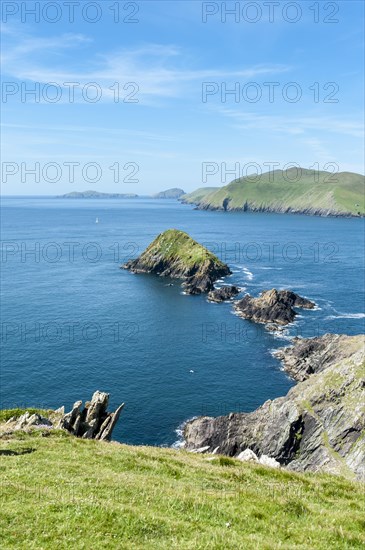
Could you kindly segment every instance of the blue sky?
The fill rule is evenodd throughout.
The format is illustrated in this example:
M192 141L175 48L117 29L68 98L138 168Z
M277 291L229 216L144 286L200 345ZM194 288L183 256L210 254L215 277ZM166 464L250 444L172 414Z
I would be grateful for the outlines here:
M76 190L94 189L109 192L146 194L177 186L189 191L204 185L221 185L237 176L262 170L272 163L281 169L288 163L332 169L335 162L341 171L364 172L363 147L363 2L293 2L269 7L267 2L226 2L227 9L238 3L240 11L224 18L224 2L164 1L118 2L106 0L92 3L81 0L75 3L74 22L69 21L69 7L58 0L59 11L51 7L35 21L33 16L20 9L20 2L3 2L2 25L3 88L2 125L3 194L56 194ZM120 22L114 20L116 5L120 8ZM35 2L25 2L28 9L34 8ZM214 175L206 175L207 162ZM235 90L235 94L224 94L225 90ZM26 94L32 87L36 95ZM82 13L85 4L97 4L90 6ZM26 172L35 168L37 175ZM119 86L119 101L115 103Z

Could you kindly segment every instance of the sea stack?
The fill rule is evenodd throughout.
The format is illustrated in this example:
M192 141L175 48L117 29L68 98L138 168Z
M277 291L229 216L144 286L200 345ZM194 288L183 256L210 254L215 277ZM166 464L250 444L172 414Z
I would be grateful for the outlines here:
M286 325L294 321L296 314L295 308L314 309L315 303L305 298L301 297L292 291L271 289L261 293L259 297L255 298L247 294L240 300L235 303L234 308L237 314L242 317L260 323L270 323L274 325Z
M199 294L211 291L216 280L227 275L231 274L229 267L218 259L213 253L190 237L187 233L176 229L169 229L158 236L137 259L131 260L120 267L127 269L135 273L150 273L165 277L169 277L184 280L183 286L186 294Z

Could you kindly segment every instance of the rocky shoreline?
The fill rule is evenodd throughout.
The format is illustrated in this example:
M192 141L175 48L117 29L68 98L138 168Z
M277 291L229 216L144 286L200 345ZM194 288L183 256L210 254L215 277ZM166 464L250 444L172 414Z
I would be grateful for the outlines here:
M365 214L358 213L358 214L347 212L342 212L325 208L305 208L283 207L278 205L274 207L266 206L254 206L247 203L240 207L230 207L228 202L225 207L223 206L213 206L202 203L202 204L197 203L193 210L212 211L234 212L253 213L290 214L309 216L329 217L346 218L363 218ZM182 199L178 200L184 204L192 204Z
M324 471L362 480L365 475L364 351L364 335L354 336L328 334L318 338L308 339L295 338L292 346L278 350L277 357L281 359L284 369L300 381L286 396L268 401L252 413L234 413L216 418L199 417L187 423L184 430L185 449L204 448L207 453L215 450L220 454L237 457L248 448L258 456L266 455L276 460L282 466L295 471Z

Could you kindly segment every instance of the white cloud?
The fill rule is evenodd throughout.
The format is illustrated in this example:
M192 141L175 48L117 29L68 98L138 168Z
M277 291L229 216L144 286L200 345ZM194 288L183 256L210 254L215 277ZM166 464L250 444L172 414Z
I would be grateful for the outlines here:
M302 135L313 132L311 131L343 134L359 138L364 137L364 125L361 121L361 116L357 119L332 117L322 115L316 116L288 116L241 112L233 109L218 108L218 112L233 120L234 127L245 130L254 128L274 133L281 133L291 135Z
M83 34L65 34L61 36L48 38L36 38L18 34L14 31L10 33L12 39L9 47L4 47L3 62L3 74L16 80L44 83L54 82L63 87L66 82L76 82L83 86L94 81L101 87L103 99L114 100L114 91L109 89L116 82L123 84L134 81L139 87L138 98L144 100L154 98L185 98L194 83L196 97L199 97L200 87L197 83L206 81L248 79L283 73L290 70L289 66L277 64L264 64L229 70L214 67L206 69L194 68L187 68L189 61L183 51L173 45L147 44L136 48L89 55L85 60L85 55L79 56L73 55L71 61L76 63L75 59L79 58L78 68L69 69L72 65L67 58L57 58L57 69L54 62L54 53L75 50L88 46L90 39ZM49 57L51 51L53 56Z

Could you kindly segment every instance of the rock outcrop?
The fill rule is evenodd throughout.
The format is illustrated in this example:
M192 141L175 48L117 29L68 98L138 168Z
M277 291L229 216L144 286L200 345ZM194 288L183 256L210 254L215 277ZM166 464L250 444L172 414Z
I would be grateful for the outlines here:
M118 407L114 413L108 413L107 409L110 395L104 392L96 391L93 395L90 402L86 402L84 408L82 408L82 401L75 402L71 411L62 417L57 427L68 431L75 436L87 439L91 439L110 440L114 428L119 418L121 412L124 406L124 403Z
M0 431L4 435L8 435L18 430L27 431L34 429L63 429L76 436L86 439L110 440L112 435L113 430L118 420L125 403L121 405L113 412L107 412L109 398L109 394L104 392L96 391L93 395L90 402L86 402L84 408L81 401L75 402L70 412L65 414L64 406L54 411L51 410L47 411L47 416L27 411L22 415L17 417L11 417L6 423Z
M214 254L191 238L186 232L170 229L159 235L138 258L128 262L121 267L136 273L150 273L165 277L169 277L184 280L184 289L187 294L199 294L213 290L213 283L218 279L231 273L229 267L218 259Z
M216 418L200 417L187 423L184 432L186 449L206 448L213 449L219 446L219 453L234 457L249 448L259 457L263 455L273 458L286 468L297 471L323 471L363 479L365 474L364 351L364 336L325 335L315 339L295 339L293 346L278 351L284 367L302 381L290 390L286 396L265 402L261 407L251 413L234 413Z
M233 286L222 286L224 287L216 288L208 293L208 300L218 303L226 301L231 299L237 295L240 291L239 287Z
M298 308L312 309L315 307L315 303L307 299L303 298L291 291L285 290L280 290L272 289L261 293L259 297L255 298L247 294L240 300L234 304L234 308L237 314L242 317L260 323L269 323L275 325L286 325L294 321L297 312L293 308Z

